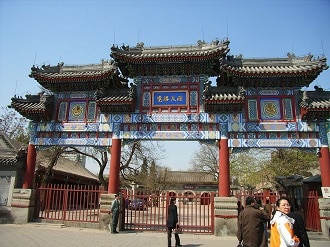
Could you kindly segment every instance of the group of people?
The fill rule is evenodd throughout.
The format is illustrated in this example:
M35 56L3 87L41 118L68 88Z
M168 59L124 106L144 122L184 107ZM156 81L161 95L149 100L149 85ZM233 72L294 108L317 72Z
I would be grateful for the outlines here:
M309 239L307 234L302 216L298 213L291 211L291 206L290 201L287 197L282 197L276 201L276 208L273 210L268 200L264 206L261 205L261 200L250 196L246 198L246 205L244 209L241 208L238 216L238 227L237 236L240 246L247 247L268 247L268 233L267 229L270 228L270 247L310 247Z
M302 216L298 213L291 211L291 205L289 199L285 197L282 197L276 201L276 207L273 211L269 201L262 207L260 198L250 196L246 198L246 202L245 209L239 204L238 227L237 236L240 246L247 247L268 247L268 230L270 227L270 247L310 247L308 235L307 234ZM168 207L167 230L167 238L168 246L170 247L171 245L172 232L179 227L178 218L178 213L176 203L176 198L172 197ZM118 233L117 228L120 206L119 195L117 194L111 205L110 213L112 214L111 231L113 233ZM174 231L175 241L175 246L181 246L179 234Z
M168 246L171 247L171 243L172 233L174 230L179 228L178 219L178 213L176 203L176 198L172 197L169 204L168 208L167 229L167 238ZM120 203L119 194L116 194L114 199L112 202L110 210L108 213L112 215L111 228L111 233L115 234L118 233L117 228L119 216L120 208ZM180 243L180 238L178 233L174 231L175 241L175 246L177 247L182 246Z

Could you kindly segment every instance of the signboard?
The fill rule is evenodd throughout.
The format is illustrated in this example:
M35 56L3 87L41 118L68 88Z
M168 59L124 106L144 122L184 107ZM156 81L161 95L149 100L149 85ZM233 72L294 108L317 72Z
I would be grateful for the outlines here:
M321 187L323 198L330 198L330 187Z
M153 106L183 106L187 105L187 92L185 91L174 91L176 92L168 91L160 91L156 92L153 92Z

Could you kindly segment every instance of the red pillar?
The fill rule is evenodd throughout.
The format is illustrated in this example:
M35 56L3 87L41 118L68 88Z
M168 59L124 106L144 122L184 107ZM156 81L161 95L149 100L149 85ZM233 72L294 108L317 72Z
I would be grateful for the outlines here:
M218 189L220 198L221 197L229 197L230 195L230 175L229 156L228 139L222 137L219 144L219 182Z
M322 146L320 149L319 157L320 169L321 175L322 187L330 187L330 164L329 151L329 147L327 146Z
M33 185L34 174L36 165L36 152L35 147L33 144L29 144L28 147L27 159L27 163L25 172L24 176L23 189L32 189Z
M120 168L121 148L121 140L116 138L112 138L111 154L109 180L108 189L108 193L111 194L115 194L119 192L119 188Z

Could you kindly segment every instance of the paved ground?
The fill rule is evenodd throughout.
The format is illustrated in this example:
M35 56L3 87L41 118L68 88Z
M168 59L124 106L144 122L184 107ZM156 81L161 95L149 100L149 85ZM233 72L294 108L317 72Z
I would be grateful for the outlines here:
M101 247L105 246L128 247L166 247L167 245L166 233L142 232L122 232L118 234L111 234L106 231L102 231L94 229L82 228L64 227L61 225L39 223L30 223L21 225L7 224L0 224L0 247L47 247ZM211 235L180 234L182 245L185 247L220 247L237 247L237 239L234 237L224 237L222 238ZM311 247L319 247L330 246L329 241L311 240ZM174 236L172 242L174 243Z

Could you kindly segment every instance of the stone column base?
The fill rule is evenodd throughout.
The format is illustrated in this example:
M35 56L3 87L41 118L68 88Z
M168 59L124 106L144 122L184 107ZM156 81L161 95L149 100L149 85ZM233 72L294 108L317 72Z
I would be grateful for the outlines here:
M100 199L100 203L99 222L99 229L102 230L110 231L109 225L111 224L111 214L109 214L109 213L111 206L112 200L114 199L114 195L112 194L101 194Z
M321 224L322 234L329 239L330 239L330 198L320 198L318 199L319 205L320 214Z
M238 228L237 225L238 212L237 209L237 198L233 197L215 197L214 200L215 205L214 206L215 211L214 230L214 235L217 236L223 237L230 236L236 236Z
M101 194L100 201L100 205L99 224L99 229L102 230L110 231L111 230L109 227L111 223L112 219L112 215L108 213L110 212L112 202L115 198L115 194ZM120 199L120 210L118 224L118 229L120 230L124 230L124 220L123 215L124 217L125 206L121 196Z
M14 189L13 192L11 207L11 216L13 220L13 223L18 224L24 224L32 221L34 216L35 203L36 191L33 189Z

